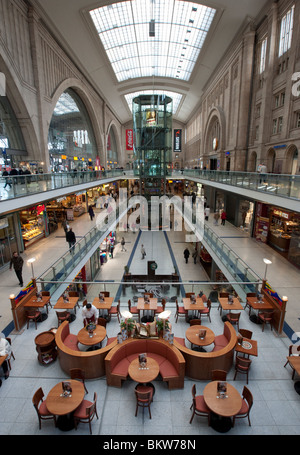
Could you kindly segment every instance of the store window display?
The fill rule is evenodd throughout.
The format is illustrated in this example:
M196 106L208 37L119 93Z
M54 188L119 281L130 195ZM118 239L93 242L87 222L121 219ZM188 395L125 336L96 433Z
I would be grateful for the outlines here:
M49 234L47 225L46 220L46 211L44 205L38 205L25 210L20 211L20 222L23 241L25 250L31 245L35 243Z

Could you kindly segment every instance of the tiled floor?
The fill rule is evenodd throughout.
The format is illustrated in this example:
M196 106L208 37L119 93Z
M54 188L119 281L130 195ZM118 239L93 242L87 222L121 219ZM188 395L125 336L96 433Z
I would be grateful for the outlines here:
M208 381L196 381L186 378L184 389L168 391L167 384L158 379L154 382L156 390L152 407L152 420L141 409L135 418L134 382L128 378L121 388L107 387L105 378L87 381L88 399L92 399L95 390L98 394L98 410L99 420L93 420L93 435L166 435L173 436L204 435L218 435L218 433L207 425L207 419L196 416L190 426L191 385L196 382L197 393L201 394ZM254 339L258 341L258 358L252 357L249 386L254 398L254 403L251 413L251 428L245 419L240 419L227 435L300 435L300 396L295 392L290 366L284 367L290 341L284 334L281 338L268 327L262 332L261 326L253 324L249 319L247 312L242 311L240 323L240 327L252 330ZM47 366L39 365L35 348L34 339L37 334L57 325L56 314L52 308L47 319L35 330L34 325L18 334L11 335L13 349L16 359L12 361L12 369L9 379L3 382L0 392L0 434L4 435L88 435L88 426L80 423L79 429L64 433L54 427L53 422L43 422L41 431L38 427L38 420L31 400L35 391L41 386L46 395L54 385L67 377L60 368L59 361ZM154 258L160 267L172 267L172 262L164 234L147 232L140 234L126 233L126 252L122 252L119 243L116 247L114 255L103 267L99 275L98 280L120 279L136 241L138 240L131 265L131 272L144 270L146 262L141 259L140 248L141 242L145 245L148 259ZM199 264L195 265L191 259L186 265L183 258L184 240L183 234L170 232L168 236L182 278L192 280L208 280ZM184 337L188 325L184 320L174 321L175 307L174 302L168 302L166 307L172 310L171 321L176 336ZM223 323L215 304L211 313L212 322L207 324L217 335L223 333ZM261 246L257 246L255 253L245 249L241 251L248 263L260 254L263 258L266 253ZM228 379L241 393L245 384L245 378L240 376L233 382L234 367L228 372ZM76 334L82 326L81 312L77 310L77 319L69 325L71 332ZM107 327L108 336L114 336L119 330L118 322L112 320ZM83 233L89 222L88 218L81 217L80 224L76 225L76 233ZM127 309L127 301L131 294L124 296L120 293L121 309ZM96 284L91 289L87 297L90 301L97 292ZM56 239L52 242L58 247L63 245L64 239ZM272 250L268 249L269 256L275 264L277 260L276 253L271 257ZM45 250L40 246L39 250L40 258L45 257ZM242 239L236 238L235 242L240 249ZM230 226L221 231L221 227L214 228L224 234ZM8 285L12 286L14 280L10 278ZM280 268L282 261L273 266ZM205 292L210 285L203 285Z

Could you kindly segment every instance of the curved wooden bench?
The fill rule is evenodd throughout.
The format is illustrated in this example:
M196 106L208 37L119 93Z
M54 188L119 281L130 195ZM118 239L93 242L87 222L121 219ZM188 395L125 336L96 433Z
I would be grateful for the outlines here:
M204 352L194 351L176 341L174 337L174 344L182 353L186 361L185 372L186 376L192 379L201 380L210 380L212 370L219 369L224 370L228 372L232 366L234 354L234 350L237 342L237 335L234 327L229 322L225 322L223 334L215 337L215 348L210 352Z
M92 351L80 351L77 346L77 336L70 333L68 321L64 321L58 328L55 337L60 365L64 372L69 375L72 368L80 368L84 370L86 379L91 379L101 377L105 375L105 365L104 360L107 354L117 343L116 339L113 339L111 343L100 349Z
M155 359L159 365L159 370L163 380L167 382L169 389L184 388L185 364L184 357L178 349L173 345L162 339L133 339L131 338L114 347L107 355L105 359L105 363L107 384L111 386L121 387L122 381L127 379L128 373L128 369L130 362L136 358L141 353L147 353L148 356Z

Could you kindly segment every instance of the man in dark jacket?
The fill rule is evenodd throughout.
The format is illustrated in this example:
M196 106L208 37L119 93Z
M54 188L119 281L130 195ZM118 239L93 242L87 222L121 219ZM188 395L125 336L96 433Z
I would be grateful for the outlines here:
M69 249L70 249L72 254L74 254L74 249L76 241L76 238L74 232L73 233L72 228L69 228L69 230L66 234L66 240L69 244Z
M22 272L23 262L24 262L21 256L19 256L17 252L13 252L13 255L11 259L10 265L10 269L14 268L16 274L19 280L19 284L22 288L23 284Z
M188 263L188 259L190 255L190 253L187 247L184 251L184 255L186 263Z

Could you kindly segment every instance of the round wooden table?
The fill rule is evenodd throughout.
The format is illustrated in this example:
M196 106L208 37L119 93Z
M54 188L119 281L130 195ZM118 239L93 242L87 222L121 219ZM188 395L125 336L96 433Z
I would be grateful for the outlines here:
M225 398L220 398L218 394L217 387L218 381L212 381L205 386L203 393L204 400L206 404L213 413L211 417L211 425L216 431L223 432L227 432L232 426L232 422L230 417L236 415L240 410L242 406L242 398L239 392L231 384L227 383L227 390Z
M132 361L129 366L128 371L129 376L135 381L139 383L144 383L142 384L148 383L154 380L158 376L159 372L159 366L157 362L153 358L147 357L147 361L146 368L141 368L139 363L139 359L138 357Z
M96 324L96 328L94 332L92 337L89 336L89 332L87 331L85 327L80 330L77 335L78 341L82 344L88 346L94 346L102 342L103 340L106 336L106 331L105 327Z
M74 428L74 422L72 413L82 402L84 398L85 394L84 386L82 382L75 380L71 380L69 379L65 382L70 382L72 390L71 395L66 397L62 395L63 391L62 382L55 385L49 392L46 399L46 405L49 412L57 416L58 416L57 423L57 427L64 431L68 431Z
M188 328L186 332L186 337L190 342L192 345L201 346L207 346L213 343L215 336L214 332L210 329L204 326L198 325L193 325ZM201 330L206 330L206 334L204 338L205 339L200 339L199 332Z

